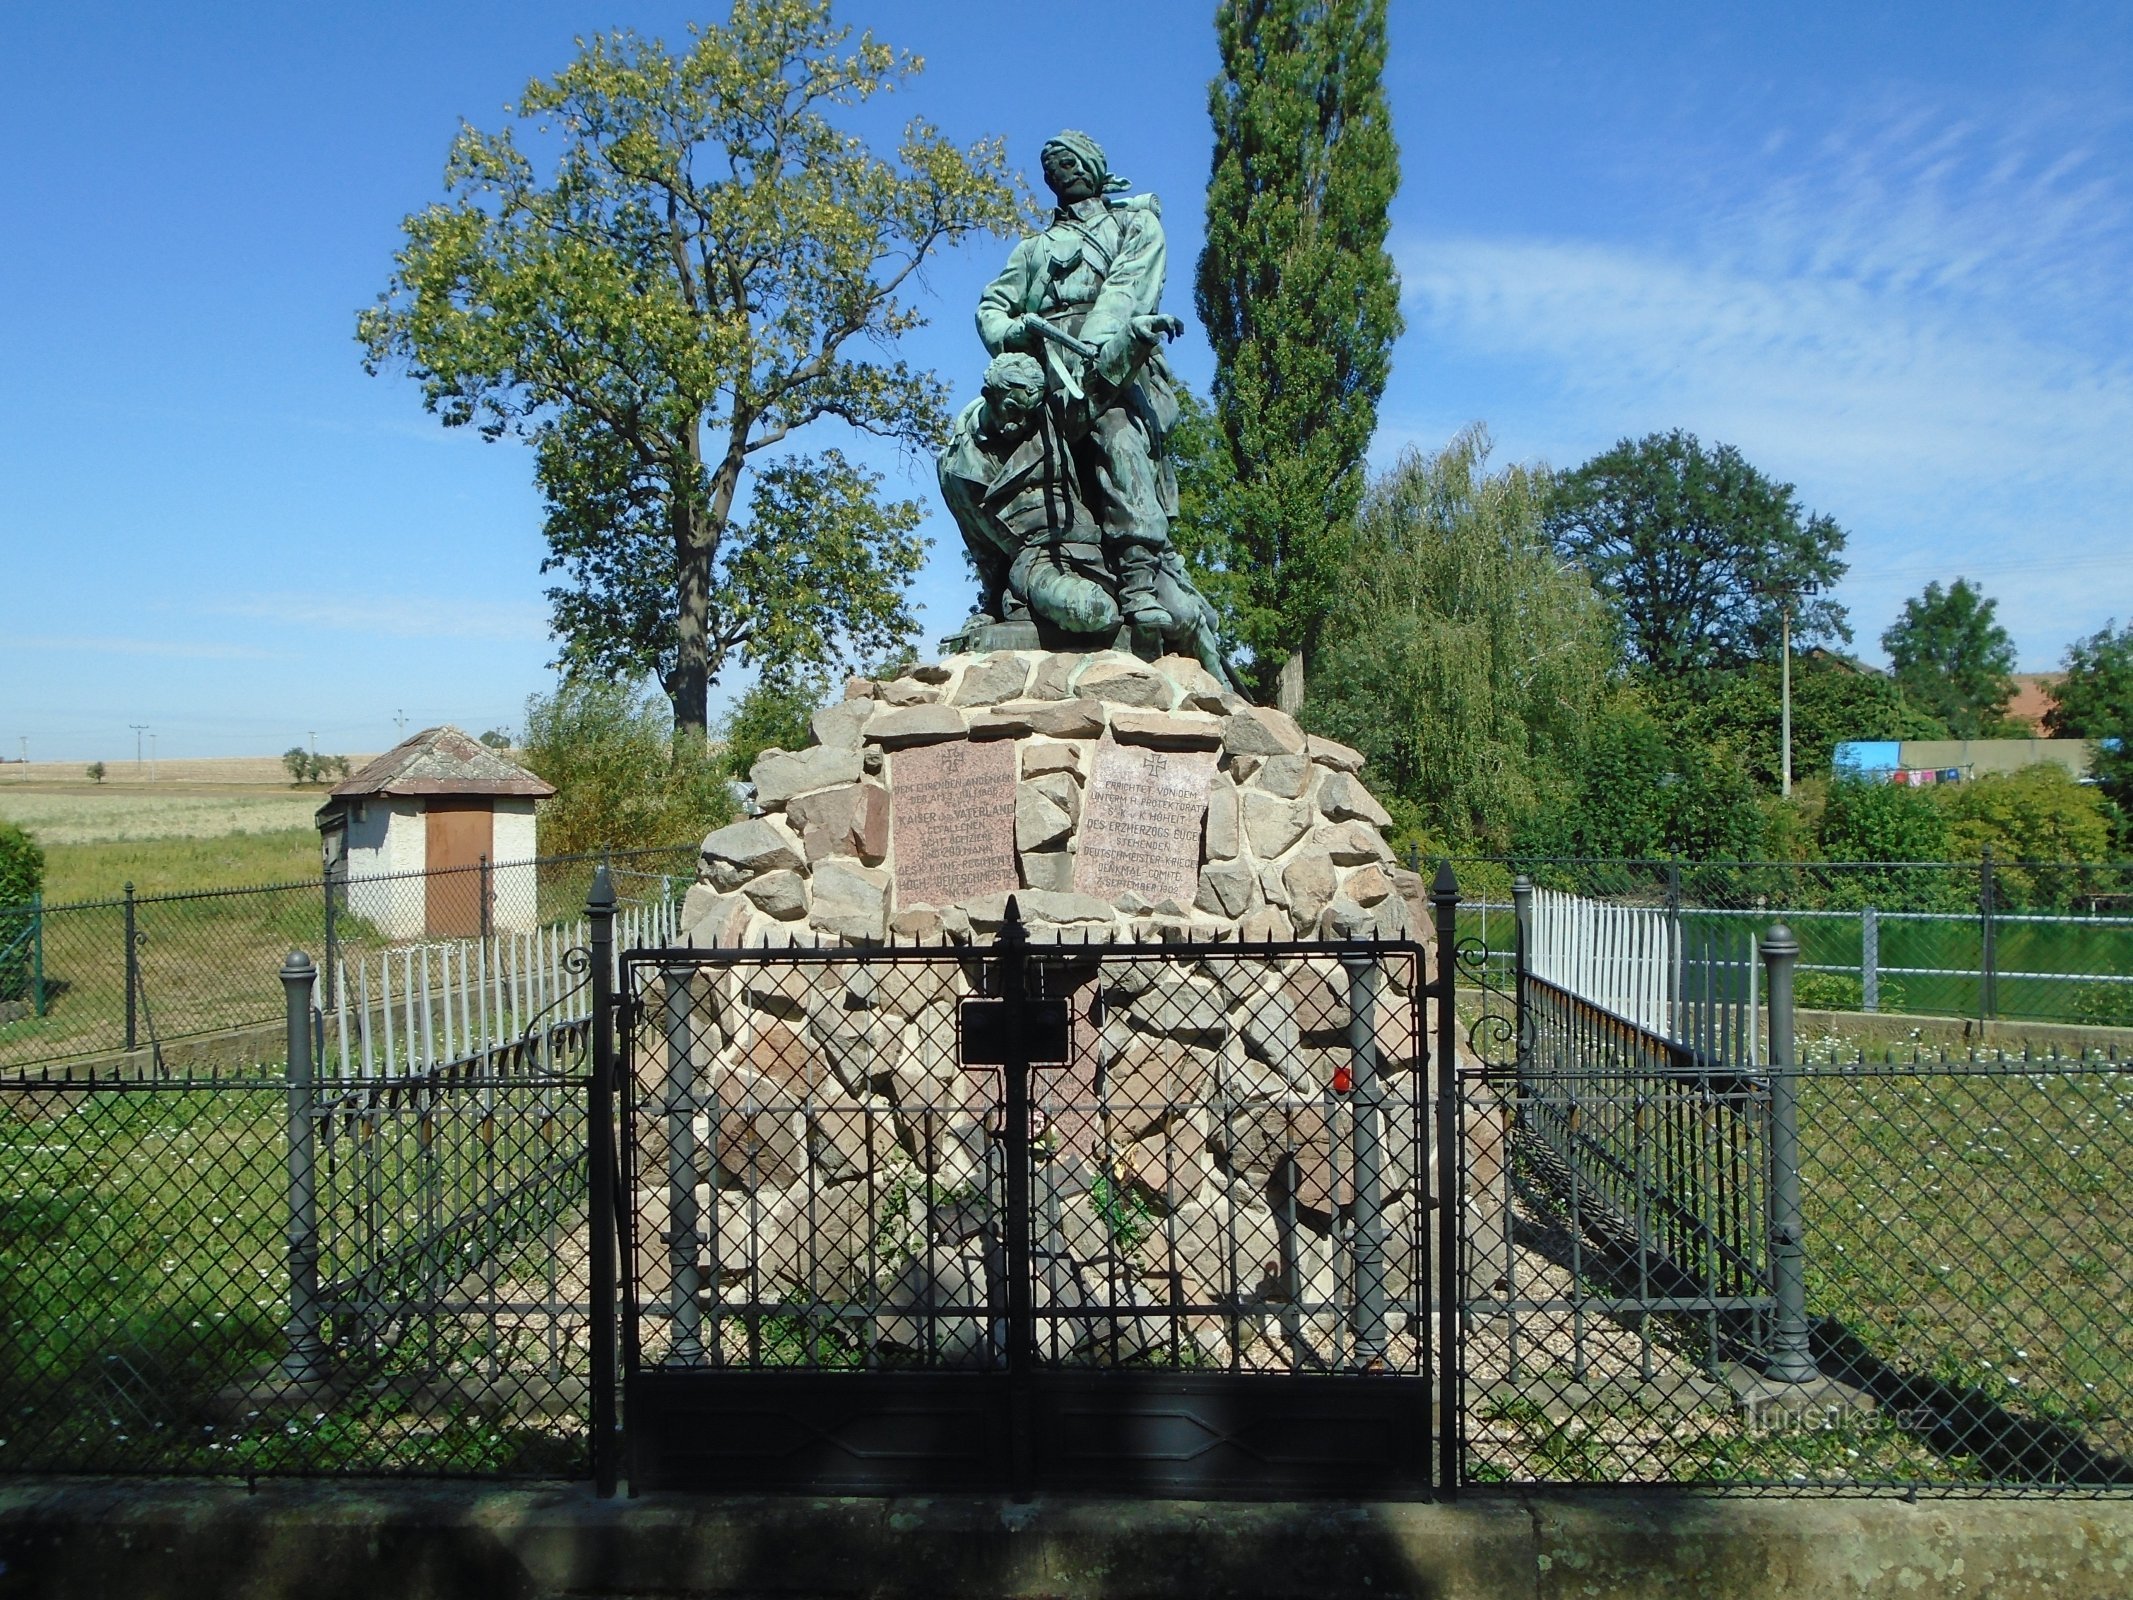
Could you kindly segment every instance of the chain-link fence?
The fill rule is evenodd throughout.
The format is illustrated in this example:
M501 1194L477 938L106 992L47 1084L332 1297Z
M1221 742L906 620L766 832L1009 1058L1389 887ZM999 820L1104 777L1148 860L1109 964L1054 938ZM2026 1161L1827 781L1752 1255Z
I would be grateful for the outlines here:
M2091 1030L2133 1029L2133 863L1947 863L1705 862L1491 858L1456 862L1463 888L1462 931L1496 951L1498 978L1507 970L1512 882L1521 873L1537 884L1616 904L1661 908L1677 922L1691 988L1710 980L1724 993L1743 994L1753 979L1753 942L1757 929L1783 920L1802 942L1797 1002L1804 1011L1829 1014L1829 1028L1890 1038L1904 1031L1885 1019L2059 1025ZM2118 1040L2100 1033L2090 1048L2133 1055L2133 1030Z
M267 1474L393 1473L570 1476L586 1471L590 1327L587 1257L588 1024L564 1023L442 1068L369 1080L314 1071L313 968L300 963L281 976L286 1069L212 1075L0 1080L0 1277L7 1284L0 1362L0 1471Z
M1466 1374L1464 1470L1469 1482L1685 1482L1738 1487L1935 1491L2014 1487L2090 1493L2133 1487L2133 1139L2133 1066L2072 1040L2067 1053L1912 1045L1901 1060L1823 1037L1804 1058L1792 1028L1795 944L1766 913L1759 926L1766 1039L1752 1039L1757 1012L1706 992L1661 1023L1639 1024L1541 977L1504 920L1513 977L1477 1038L1491 1056L1463 1072L1470 1118L1499 1109L1510 1125L1511 1219L1505 1238L1463 1261Z
M342 973L385 951L444 951L461 946L497 952L561 929L582 915L598 856L563 856L439 871L341 878L193 893L135 895L130 889L109 900L0 910L0 1072L57 1070L62 1076L230 1072L280 1060L280 995L273 973L291 947L311 952L323 975L322 1003L336 1005ZM696 851L689 846L609 856L618 895L626 905L673 905L694 880Z

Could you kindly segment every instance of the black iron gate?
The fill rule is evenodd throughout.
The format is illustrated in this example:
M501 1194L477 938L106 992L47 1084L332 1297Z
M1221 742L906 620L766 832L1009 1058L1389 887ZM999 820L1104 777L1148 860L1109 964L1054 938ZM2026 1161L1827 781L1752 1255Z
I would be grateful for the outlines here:
M1447 1492L1458 1481L1459 1329L1452 1268L1461 1226L1452 1014L1454 890L1441 885L1437 974L1415 943L1032 943L1012 914L996 945L631 951L621 959L613 1082L621 1101L624 1449L633 1486L878 1493L987 1489L1385 1497Z

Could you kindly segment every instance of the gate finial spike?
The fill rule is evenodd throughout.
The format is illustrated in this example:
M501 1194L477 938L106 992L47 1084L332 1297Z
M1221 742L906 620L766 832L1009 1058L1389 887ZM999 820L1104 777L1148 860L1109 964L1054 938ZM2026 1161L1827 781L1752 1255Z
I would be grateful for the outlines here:
M1432 882L1431 897L1433 901L1457 900L1460 891L1457 879L1449 858L1441 859Z

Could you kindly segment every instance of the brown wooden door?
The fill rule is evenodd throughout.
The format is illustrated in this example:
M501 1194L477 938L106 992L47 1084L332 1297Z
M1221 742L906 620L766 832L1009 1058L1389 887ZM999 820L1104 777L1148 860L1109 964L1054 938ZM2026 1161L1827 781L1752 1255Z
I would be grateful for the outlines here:
M490 800L481 797L447 798L431 798L426 807L426 926L431 937L471 936L482 932L484 875L480 869L481 859L492 852L493 820Z

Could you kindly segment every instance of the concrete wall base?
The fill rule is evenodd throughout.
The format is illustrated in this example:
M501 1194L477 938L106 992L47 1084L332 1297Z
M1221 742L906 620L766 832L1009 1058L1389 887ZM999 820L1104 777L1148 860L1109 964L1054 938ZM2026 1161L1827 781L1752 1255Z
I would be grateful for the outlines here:
M1456 1505L1313 1505L958 1498L886 1500L647 1497L600 1502L586 1489L324 1483L262 1485L101 1481L0 1487L0 1599L111 1600L357 1600L755 1599L762 1597L1056 1598L1449 1596L1538 1600L1777 1596L2117 1600L2133 1592L2133 1501L1762 1499L1645 1491L1473 1495Z

